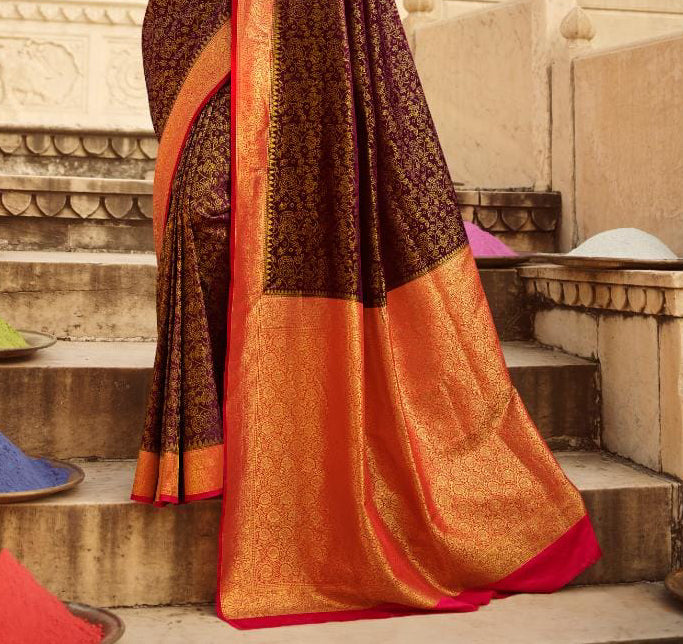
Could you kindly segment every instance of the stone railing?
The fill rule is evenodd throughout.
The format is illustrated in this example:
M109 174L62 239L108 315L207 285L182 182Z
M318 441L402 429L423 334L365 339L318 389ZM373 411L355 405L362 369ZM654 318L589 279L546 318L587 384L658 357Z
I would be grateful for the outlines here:
M150 220L152 216L152 183L148 181L67 177L17 176L0 176L0 216L27 217L52 217L84 219L137 219Z
M602 442L605 448L645 466L683 478L683 271L622 270L618 271L584 270L560 266L530 265L519 269L526 291L539 304L534 320L534 335L539 342L588 358L599 359L601 367Z
M559 225L561 210L561 197L559 193L485 190L458 190L458 197L463 218L476 224L485 230L494 234L517 251L538 252L553 252L556 246L556 232Z
M108 132L85 132L81 130L67 130L27 131L20 129L16 131L6 130L0 133L0 155L8 156L49 157L105 158L156 160L158 146L156 137L148 132L119 134Z
M152 178L158 147L156 137L148 132L132 132L122 133L59 129L28 130L24 128L0 130L0 162L3 174L20 175L71 176L146 179Z

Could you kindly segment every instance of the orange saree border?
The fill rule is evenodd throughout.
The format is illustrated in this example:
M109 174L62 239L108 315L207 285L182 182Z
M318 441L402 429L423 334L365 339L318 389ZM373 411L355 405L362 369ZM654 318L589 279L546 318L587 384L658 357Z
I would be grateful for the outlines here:
M153 194L153 223L155 247L158 258L161 252L163 235L166 223L173 181L184 147L193 125L202 109L210 99L226 81L230 74L230 48L231 32L229 23L224 23L212 37L191 68L177 96L160 140L155 171Z
M434 610L471 611L504 593L520 591L546 592L564 584L600 555L581 496L566 478L528 417L509 379L474 260L467 246L430 272L388 293L386 306L366 310L361 303L341 299L264 296L263 289L271 87L274 0L233 0L231 270L224 406L225 475L219 549L217 614L238 629L389 616Z
M170 452L160 454L141 450L138 456L138 461L131 499L135 501L160 505L168 503L176 504L180 503L179 486L180 467L179 454ZM189 451L183 452L183 502L190 502L218 496L222 493L223 475L223 444Z

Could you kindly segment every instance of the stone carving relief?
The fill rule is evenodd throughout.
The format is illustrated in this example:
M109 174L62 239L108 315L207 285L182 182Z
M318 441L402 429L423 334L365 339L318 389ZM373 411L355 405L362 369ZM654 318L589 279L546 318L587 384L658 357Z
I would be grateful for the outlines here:
M28 107L80 107L82 103L83 74L79 62L83 57L83 43L76 41L63 41L1 36L0 41L0 104Z
M138 41L131 40L124 42L112 43L110 50L106 76L109 95L109 104L115 109L128 111L141 110L147 110L147 96L140 45Z
M15 2L3 0L0 3L0 19L29 20L33 21L82 23L112 25L141 25L144 17L146 0L129 0L117 3L125 6L115 7L110 7L88 2L66 2L58 3L36 2Z

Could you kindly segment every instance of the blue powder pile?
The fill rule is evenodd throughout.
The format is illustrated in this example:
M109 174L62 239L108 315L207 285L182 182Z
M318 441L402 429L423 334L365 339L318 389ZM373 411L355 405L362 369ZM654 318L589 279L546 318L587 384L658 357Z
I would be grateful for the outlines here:
M58 486L67 482L70 473L66 469L53 466L42 459L35 459L27 456L0 432L0 493L10 493L27 491Z

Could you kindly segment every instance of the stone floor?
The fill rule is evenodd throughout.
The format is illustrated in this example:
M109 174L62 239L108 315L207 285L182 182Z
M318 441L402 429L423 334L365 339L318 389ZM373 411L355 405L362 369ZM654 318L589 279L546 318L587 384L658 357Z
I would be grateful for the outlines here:
M238 642L262 644L412 644L423 642L434 644L458 643L477 644L600 644L630 642L683 642L683 611L678 603L668 597L662 585L657 583L572 588L552 595L522 595L496 601L472 614L439 614L398 618L244 631L234 629L216 618L213 606L127 609L117 611L128 626L121 644L230 644Z

